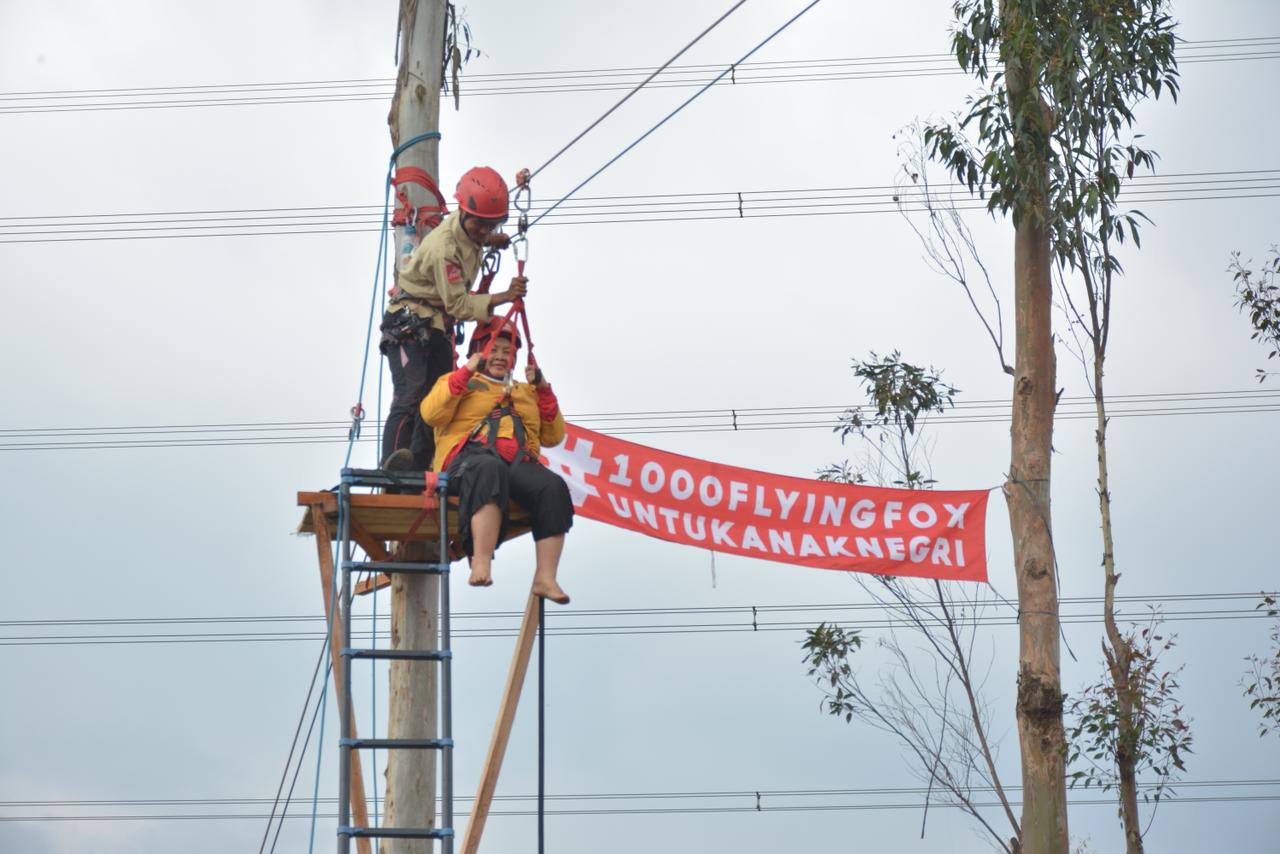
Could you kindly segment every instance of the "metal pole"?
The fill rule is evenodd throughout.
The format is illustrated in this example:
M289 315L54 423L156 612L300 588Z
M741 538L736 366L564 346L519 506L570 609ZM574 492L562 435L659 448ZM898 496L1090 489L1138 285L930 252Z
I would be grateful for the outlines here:
M438 558L440 565L440 649L447 653L441 661L441 736L446 742L441 757L442 828L452 830L454 826L452 720L452 666L450 582L448 541L448 474L441 471L437 481L437 497L439 504L439 551ZM442 840L442 854L452 854L454 838L451 834Z
M351 593L350 562L352 558L350 542L350 474L344 470L340 490L340 510L342 518L340 536L341 596L333 617L341 620L341 649L351 648L351 628L350 613ZM352 736L350 721L352 701L351 694L351 666L345 666L341 668L339 691L340 769L338 824L340 829L350 827L350 788L351 746L341 743ZM349 854L351 837L341 831L338 835L337 854Z
M538 810L537 834L539 854L544 854L545 792L545 613L546 599L539 599L539 630L538 691Z

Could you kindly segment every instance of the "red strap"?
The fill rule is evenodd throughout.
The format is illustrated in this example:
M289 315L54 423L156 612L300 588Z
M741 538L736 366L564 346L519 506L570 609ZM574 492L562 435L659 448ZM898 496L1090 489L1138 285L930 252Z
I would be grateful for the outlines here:
M424 472L425 489L423 499L423 510L417 515L393 556L391 560L396 561L402 560L405 548L431 513L440 507L436 493L439 478L437 473L433 471Z
M533 351L534 345L531 336L526 310L522 299L517 299L512 303L512 307L503 318L503 329L509 324L514 325L514 318L518 315L523 329L524 339L527 343L528 349L527 361L530 366L537 368L537 362ZM490 338L484 349L482 356L486 361L489 357L492 349L499 335L495 332Z
M443 217L449 213L447 203L431 175L419 167L404 166L397 168L391 183L397 188L395 193L397 205L392 218L393 226L405 226L412 224L415 230L422 233L439 226ZM415 209L410 206L407 192L401 189L401 184L414 183L424 188L436 198L437 202L436 206L424 205Z
M439 506L436 492L438 488L439 478L437 473L433 471L426 471L424 474L424 510L428 511L437 510Z

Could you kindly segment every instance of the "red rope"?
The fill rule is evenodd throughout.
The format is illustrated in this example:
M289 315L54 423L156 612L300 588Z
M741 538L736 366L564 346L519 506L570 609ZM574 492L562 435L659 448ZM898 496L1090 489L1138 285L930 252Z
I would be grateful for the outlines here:
M527 360L529 365L535 368L537 367L537 361L533 351L534 345L531 336L527 313L522 299L517 299L512 303L512 307L503 318L502 325L503 330L509 325L514 329L514 319L518 315L524 333L523 337L528 346ZM501 330L492 333L482 353L482 358L487 361ZM523 268L523 261L519 264Z
M424 476L424 482L423 509L414 520L392 557L392 561L398 561L403 558L406 547L432 512L440 509L436 493L439 475L433 471L425 471Z
M393 226L412 226L420 234L439 226L443 218L449 212L446 200L432 177L423 169L410 166L397 167L391 184L396 188L395 194L397 203L392 219ZM437 206L426 205L414 208L410 205L407 192L400 185L414 183L424 188L436 198Z

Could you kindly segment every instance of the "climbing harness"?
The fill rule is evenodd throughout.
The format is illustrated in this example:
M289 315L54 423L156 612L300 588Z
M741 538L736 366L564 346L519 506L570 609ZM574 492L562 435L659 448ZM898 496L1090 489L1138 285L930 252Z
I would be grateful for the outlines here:
M401 167L397 166L391 182L395 190L396 206L391 222L394 227L404 226L408 233L418 235L438 227L449 211L446 201L434 179L423 169L409 166ZM414 207L410 204L407 192L400 187L409 183L418 184L435 197L437 204Z
M526 432L523 420L516 411L508 394L486 417L485 420L478 424L468 436L467 444L477 444L496 454L500 425L503 418L510 417L512 421L513 436L518 448L517 453L508 464L513 467L520 462L533 459L527 448Z

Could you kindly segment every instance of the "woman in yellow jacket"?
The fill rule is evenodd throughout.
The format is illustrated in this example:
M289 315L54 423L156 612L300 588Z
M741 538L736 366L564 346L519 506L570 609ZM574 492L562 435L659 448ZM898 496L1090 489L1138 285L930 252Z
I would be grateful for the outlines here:
M497 317L491 323L479 326L471 338L468 363L439 379L420 405L421 418L434 429L435 447L434 470L448 473L450 494L459 496L459 534L471 567L469 582L472 586L490 586L492 557L505 532L508 501L513 499L529 512L536 553L533 593L564 605L570 598L555 580L565 535L573 523L573 505L565 481L538 462L539 450L563 442L565 427L556 396L537 368L526 368L527 384L513 381L512 372L521 340L512 323ZM486 362L483 349L496 336Z

